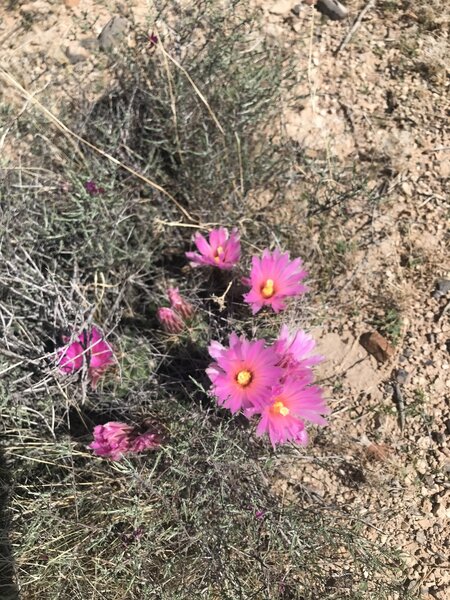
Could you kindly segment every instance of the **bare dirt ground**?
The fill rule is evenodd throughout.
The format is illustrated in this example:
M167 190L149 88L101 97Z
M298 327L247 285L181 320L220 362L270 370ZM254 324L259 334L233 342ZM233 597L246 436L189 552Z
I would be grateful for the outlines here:
M368 214L366 198L359 194L328 212L326 225L320 215L311 221L312 243L317 249L317 264L331 272L329 294L315 299L321 352L329 358L319 373L330 390L333 415L329 429L319 435L305 456L279 458L279 477L272 483L285 502L299 495L329 504L337 498L346 502L349 511L364 520L368 536L389 541L403 550L410 569L410 586L424 598L448 599L450 584L450 485L450 342L449 309L450 291L448 178L450 173L450 143L448 114L449 10L445 2L379 2L366 16L343 50L337 50L366 2L354 0L347 3L350 15L346 22L330 22L306 4L284 1L259 0L255 3L264 14L265 32L296 56L299 74L308 74L297 86L298 104L285 110L285 130L311 160L325 157L334 191L341 185L336 173L343 168L367 173L367 194L383 197ZM147 4L136 0L128 6L89 0L12 1L0 7L0 64L14 74L28 91L45 98L47 107L56 113L78 92L96 98L108 84L108 75L97 37L112 16L121 15L129 23L117 34L126 36L133 22L146 26ZM394 343L395 352L381 364L359 344L360 334L377 329ZM286 202L267 218L292 224L305 216L300 205L293 206L299 190L290 190ZM3 88L0 95L15 106L18 114L26 106L11 89ZM2 157L19 155L6 136L0 142ZM305 173L305 190L310 190L313 179Z

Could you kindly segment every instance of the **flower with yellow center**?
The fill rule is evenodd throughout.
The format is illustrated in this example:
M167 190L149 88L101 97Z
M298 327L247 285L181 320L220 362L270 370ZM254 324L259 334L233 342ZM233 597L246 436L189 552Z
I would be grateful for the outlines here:
M279 399L276 399L270 410L274 414L279 414L284 417L288 415L289 415L290 411L288 407Z
M267 279L265 283L261 288L261 293L264 298L267 299L271 298L274 294L275 292L274 280L270 279Z
M219 263L221 259L221 256L224 252L224 250L222 246L218 246L215 253L214 260L217 263Z
M248 370L244 369L240 371L239 371L236 377L236 380L238 384L242 387L247 387L251 382L253 378L253 377L252 373Z

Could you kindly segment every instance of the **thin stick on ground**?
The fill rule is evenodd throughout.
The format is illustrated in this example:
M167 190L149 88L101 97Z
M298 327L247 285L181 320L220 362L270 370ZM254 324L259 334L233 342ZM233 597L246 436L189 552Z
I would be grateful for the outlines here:
M375 0L369 0L364 8L363 8L354 22L350 30L334 52L334 56L337 56L340 51L344 49L360 26L364 17L368 12L371 9L375 6Z
M394 398L397 406L398 414L398 420L399 426L401 431L403 431L405 426L405 407L403 395L399 385L396 381L393 385L394 389Z

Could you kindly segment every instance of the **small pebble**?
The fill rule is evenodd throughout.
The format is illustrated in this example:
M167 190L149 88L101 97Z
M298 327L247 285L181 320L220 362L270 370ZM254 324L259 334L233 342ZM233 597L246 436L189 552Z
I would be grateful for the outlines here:
M404 369L399 368L401 369L397 369L396 374L396 378L397 382L401 384L405 384L408 381L409 377L409 373Z
M434 298L438 298L450 292L450 280L446 279L442 279L437 281L435 291L433 295Z
M114 48L120 41L124 37L129 26L129 21L121 16L114 16L104 27L98 38L100 47L103 51L108 51Z
M65 53L71 64L75 64L84 61L88 59L90 55L89 51L80 44L75 42L66 47Z

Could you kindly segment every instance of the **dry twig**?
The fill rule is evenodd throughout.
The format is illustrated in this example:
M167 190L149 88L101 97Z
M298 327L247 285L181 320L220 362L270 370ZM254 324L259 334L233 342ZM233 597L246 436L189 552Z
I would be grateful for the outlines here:
M363 8L354 22L350 30L347 34L334 53L335 57L342 50L344 49L355 33L360 26L364 17L368 12L371 9L375 6L375 0L369 0L364 8Z
M398 382L393 382L394 395L394 399L396 403L398 412L398 419L400 430L403 431L405 426L405 407L404 398Z

